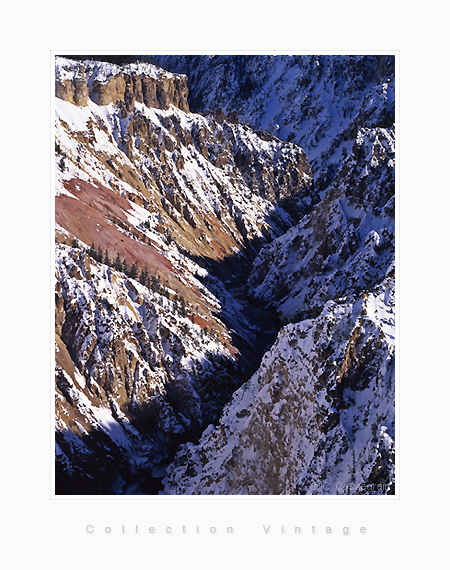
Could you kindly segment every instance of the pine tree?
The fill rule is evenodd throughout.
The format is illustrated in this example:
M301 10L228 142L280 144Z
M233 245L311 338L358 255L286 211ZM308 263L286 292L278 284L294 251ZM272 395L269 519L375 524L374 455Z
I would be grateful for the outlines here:
M148 287L149 278L148 275L148 270L146 266L145 269L142 270L139 279L140 283Z
M103 261L103 252L99 244L97 251L97 261L100 263L104 262Z
M106 248L105 250L104 263L108 265L110 265L111 262L110 261L108 251Z
M135 278L137 277L138 269L138 265L136 261L131 267L128 274L130 278L136 279Z
M118 271L122 271L122 265L119 252L118 252L116 256L116 258L113 265L116 270Z
M180 312L183 318L184 317L186 316L186 303L184 297L181 296L180 299Z

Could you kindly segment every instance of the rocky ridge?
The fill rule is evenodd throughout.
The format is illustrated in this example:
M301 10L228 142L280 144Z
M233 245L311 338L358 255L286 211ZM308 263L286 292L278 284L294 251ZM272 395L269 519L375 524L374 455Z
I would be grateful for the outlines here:
M372 294L366 294L351 302L347 299L327 302L318 318L284 326L271 349L266 353L256 374L237 391L225 409L217 426L212 425L204 432L198 446L190 443L181 446L164 479L164 494L237 494L268 495L305 494L338 495L344 494L375 495L393 494L395 490L394 463L394 364L392 290L393 280L389 278Z

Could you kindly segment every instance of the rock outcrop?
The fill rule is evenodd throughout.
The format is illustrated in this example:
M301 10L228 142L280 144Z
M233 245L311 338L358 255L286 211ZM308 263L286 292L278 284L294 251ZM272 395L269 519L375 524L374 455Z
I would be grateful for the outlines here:
M62 58L57 58L56 63L57 67L55 93L58 98L80 106L87 106L89 98L100 106L123 103L127 112L132 110L135 102L143 103L147 106L162 109L167 109L172 105L184 111L189 112L187 78L183 75L176 75L166 72L148 63L129 64L124 67L105 62L91 61L79 61Z

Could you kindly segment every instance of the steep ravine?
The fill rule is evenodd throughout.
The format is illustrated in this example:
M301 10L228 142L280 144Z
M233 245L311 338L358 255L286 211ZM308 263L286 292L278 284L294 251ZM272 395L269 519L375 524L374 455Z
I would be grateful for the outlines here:
M206 264L210 274L215 280L209 285L211 292L220 298L224 291L235 307L239 307L240 313L231 321L221 314L217 315L223 322L231 336L233 345L238 349L239 355L236 369L238 373L235 384L236 388L246 383L258 369L264 355L275 341L281 327L281 322L275 310L264 303L253 298L249 293L247 282L255 259L260 249L252 248L250 253L239 255L221 264L216 263ZM172 462L178 450L178 446L149 472L146 468L135 474L125 473L119 476L114 486L117 494L157 494L163 490L162 481L166 475L166 469ZM228 404L234 392L222 394L220 405L221 411ZM204 430L200 431L188 441L197 445ZM217 375L228 374L228 369L216 371ZM211 424L216 425L223 411L220 412ZM238 328L238 324L242 324L242 328ZM229 276L224 283L225 276ZM199 377L199 384L203 383Z

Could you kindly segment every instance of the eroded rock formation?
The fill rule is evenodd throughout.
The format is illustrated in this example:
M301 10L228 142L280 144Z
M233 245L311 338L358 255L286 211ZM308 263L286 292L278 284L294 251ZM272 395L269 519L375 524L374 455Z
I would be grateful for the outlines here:
M126 112L132 110L135 102L143 103L147 106L162 109L167 109L172 105L184 111L189 112L188 98L187 77L183 75L175 75L164 71L150 64L143 63L137 64L130 64L124 67L105 62L79 61L58 58L55 92L58 98L80 106L87 106L89 98L100 106L111 104L125 103Z

